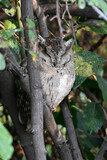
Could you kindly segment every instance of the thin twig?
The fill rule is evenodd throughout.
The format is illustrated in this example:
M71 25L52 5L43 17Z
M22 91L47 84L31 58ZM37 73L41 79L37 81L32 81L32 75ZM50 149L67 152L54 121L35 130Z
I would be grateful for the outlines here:
M63 38L63 29L62 29L60 16L59 9L59 0L56 0L56 14L58 22L60 34L60 44L62 48L64 47Z
M107 136L105 137L104 138L103 142L99 151L96 155L95 160L105 160L104 155L107 150Z
M65 18L66 11L68 15L68 16L71 21L71 26L74 39L75 45L75 49L77 54L77 43L76 39L75 30L73 26L73 20L68 7L68 3L67 0L66 0L65 4L66 2L66 7L62 17L68 26L70 25L68 23Z
M102 42L107 36L107 34L104 34L99 40L96 44L92 45L92 47L88 50L93 51L99 47L102 43Z
M89 99L93 102L100 103L98 99L96 98L94 94L89 91L86 87L82 87L84 88L84 92Z

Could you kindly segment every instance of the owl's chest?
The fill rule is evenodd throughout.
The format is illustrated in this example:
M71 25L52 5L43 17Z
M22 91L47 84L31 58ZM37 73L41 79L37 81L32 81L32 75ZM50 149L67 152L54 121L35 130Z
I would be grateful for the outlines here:
M42 85L43 93L44 98L47 104L51 109L55 110L57 105L62 101L65 96L69 93L72 87L73 83L75 79L75 76L74 65L71 60L71 62L70 62L64 66L56 67L54 67L48 64L41 62L40 63L40 73Z

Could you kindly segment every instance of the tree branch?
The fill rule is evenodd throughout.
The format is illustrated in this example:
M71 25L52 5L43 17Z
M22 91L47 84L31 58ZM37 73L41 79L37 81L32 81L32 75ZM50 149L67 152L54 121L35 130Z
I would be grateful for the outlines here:
M75 131L73 123L71 114L68 108L68 106L66 100L65 99L60 103L62 104L60 104L64 119L66 127L69 140L72 152L72 153L74 160L83 160L79 147L77 140Z
M15 57L7 45L6 44L5 48L0 48L0 52L4 55L6 62L7 65L6 68L11 71L14 72L15 75L18 76L23 76L24 73L23 70L18 63L15 58ZM0 37L0 40L1 42L2 40L1 45L5 43L2 37Z
M33 0L33 6L34 12L38 19L40 34L44 37L48 37L49 36L48 31L46 20L45 14L44 13L42 7L39 6L37 2L37 0Z
M90 7L85 7L84 9L80 9L76 3L72 5L69 5L69 10L71 15L74 16L82 16L87 18L96 19L102 19L100 18L99 18L98 14ZM45 14L47 14L51 15L55 14L56 10L56 5L54 4L44 4L46 5L41 5ZM66 6L65 4L61 4L62 10L65 10Z
M100 103L98 99L94 96L94 94L89 91L86 87L82 87L84 88L84 92L89 99L93 102Z
M107 36L107 34L104 34L99 40L96 44L92 45L90 49L88 50L93 51L96 49L101 45L103 41Z
M84 9L80 9L76 3L72 5L69 5L69 10L71 15L74 16L80 16L92 19L103 19L100 17L99 16L91 7L85 7ZM46 14L52 15L55 14L56 10L56 5L54 4L46 4L42 5L39 5L43 8L43 12ZM0 20L4 20L10 18L12 17L7 16L4 12L0 12ZM61 4L63 10L65 10L65 6L66 8L65 4ZM35 8L34 11L35 13ZM14 18L13 16L12 18Z
M106 152L107 148L107 135L105 138L104 136L103 142L98 153L96 155L95 160L105 160L104 157L104 153ZM82 87L84 88L84 91L87 97L93 102L100 103L98 99L94 96L94 94L89 91L86 87ZM103 126L107 124L107 116L104 110L105 118L104 125Z
M5 105L11 117L15 128L20 140L22 148L24 149L24 152L26 156L27 160L35 160L35 156L33 147L32 142L32 134L26 132L22 126L20 125L18 117L17 104L17 96L16 92L17 94L16 88L14 82L14 78L12 74L10 72L6 71L2 72L1 70L0 75L0 100L2 101L3 105Z
M68 17L70 20L71 21L70 26L71 27L74 40L76 53L77 55L77 44L76 37L75 30L73 26L73 24L74 20L73 20L71 15L70 14L68 6L68 4L67 0L66 0L65 4L66 2L66 8L62 16L64 18L61 18L65 20L65 22L67 22L65 18L65 13L69 14L68 15Z
M53 116L51 111L50 110L47 106L44 106L44 118L45 126L51 137L55 145L58 150L60 156L62 160L72 160L72 157L70 151L66 142L66 141L61 134L61 132L59 131Z
M104 138L104 139L99 151L96 156L95 159L96 160L105 160L104 155L107 150L107 136L105 137Z
M43 102L42 93L42 87L40 77L40 72L39 67L38 56L36 61L35 63L32 59L32 56L31 56L28 51L27 54L28 71L29 77L30 90L31 108L31 123L33 131L33 142L35 153L35 158L36 160L43 159L41 160L46 160L46 153L44 145L43 130L43 107L42 100ZM29 28L29 24L27 23L26 18L27 18L33 21L34 23L33 9L33 5L32 0L23 0L21 1L22 7L22 18L23 24L25 31L26 47L29 52L29 50L32 51L35 55L37 52L37 37L35 28ZM29 30L31 30L34 34L36 37L36 39L30 39L29 36Z
M65 140L61 134L61 132L59 131L53 116L51 111L50 110L47 105L45 105L43 110L44 112L43 111L44 115L44 120L45 126L51 137L55 145L59 152L59 154L62 160L72 160L72 157L70 151L68 147L68 145L67 145ZM34 10L36 11L36 14L39 19L39 25L42 38L43 37L47 37L45 36L48 29L47 30L47 25L45 21L43 21L43 19L44 15L42 13L41 15L43 16L38 16L39 12L38 14L38 10L41 8L39 7L37 7L38 9L35 8ZM36 4L35 6L37 6L37 3L34 1ZM42 21L42 26L41 24ZM66 152L66 156L65 154Z
M99 18L100 18L107 22L107 17L99 8L94 5L91 6L94 11L98 14ZM90 0L86 0L87 4L89 1Z
M60 34L60 45L63 49L64 47L63 36L63 32L61 24L60 14L59 9L59 0L56 0L56 16L58 23Z

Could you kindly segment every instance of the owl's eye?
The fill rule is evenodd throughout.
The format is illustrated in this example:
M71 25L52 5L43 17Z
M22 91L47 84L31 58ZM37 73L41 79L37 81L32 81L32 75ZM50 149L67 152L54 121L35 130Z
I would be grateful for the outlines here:
M54 61L53 64L54 68L56 65L56 63Z
M43 58L41 59L45 62L47 61Z

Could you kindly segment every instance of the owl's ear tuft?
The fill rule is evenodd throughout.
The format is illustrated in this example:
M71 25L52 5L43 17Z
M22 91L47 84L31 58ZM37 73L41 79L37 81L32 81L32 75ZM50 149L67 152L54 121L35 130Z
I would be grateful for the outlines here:
M64 42L65 48L68 49L72 48L72 47L74 43L73 39L69 39L68 41Z

